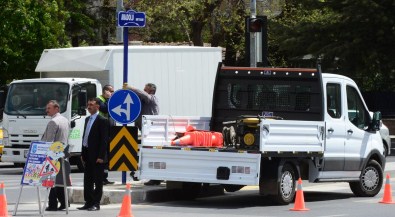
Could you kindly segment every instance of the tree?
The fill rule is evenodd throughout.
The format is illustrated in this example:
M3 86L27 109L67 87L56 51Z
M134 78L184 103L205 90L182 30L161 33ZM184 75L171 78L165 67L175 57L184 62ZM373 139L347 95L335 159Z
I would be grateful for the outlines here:
M154 42L172 42L187 41L196 46L203 46L204 43L211 43L212 46L219 46L226 47L226 64L231 65L235 65L239 53L244 51L244 18L246 14L245 7L245 1L237 0L215 0L193 1L174 0L162 1L142 0L128 5L129 8L133 8L137 10L146 12L147 22L146 28L136 31L132 31L134 35L143 40Z
M2 23L0 30L0 61L1 83L5 83L15 79L38 77L34 70L42 52L46 48L68 46L68 39L65 33L65 22L68 18L68 13L63 10L63 0L43 1L13 0L1 0L0 5L1 10L0 17Z
M65 24L65 28L67 36L71 39L71 44L74 48L85 44L92 45L98 44L102 41L97 39L102 37L96 37L94 29L100 29L96 28L101 24L95 24L95 18L91 14L99 12L97 10L89 11L87 7L91 5L91 1L88 0L70 1L65 0L65 9L69 14L69 18Z
M271 23L273 33L271 38L277 48L275 52L279 58L289 64L294 59L300 59L307 55L312 55L313 59L322 58L323 68L330 71L349 76L354 79L364 90L393 90L395 77L395 50L395 32L393 28L395 21L395 6L391 0L373 1L361 1L357 0L337 1L288 0L285 5L283 13Z

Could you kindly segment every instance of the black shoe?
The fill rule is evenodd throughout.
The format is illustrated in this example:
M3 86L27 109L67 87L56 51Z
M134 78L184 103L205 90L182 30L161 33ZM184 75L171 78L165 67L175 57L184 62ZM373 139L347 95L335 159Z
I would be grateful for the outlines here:
M100 210L100 206L99 205L95 205L93 206L89 208L88 207L88 211L96 211Z
M109 180L104 180L103 183L103 185L113 184L116 182L107 181Z
M79 210L87 210L93 206L88 206L86 203L84 206L76 208Z
M56 211L59 209L56 208L48 207L44 210L47 211Z
M60 207L56 208L59 210L63 210L67 208L66 207L65 204L61 204ZM69 208L70 207L70 203L68 203Z
M156 185L160 185L161 183L161 181L159 180L149 180L149 181L144 183L144 185L149 186Z
M135 175L135 172L133 171L131 172L130 173L130 177L132 177L133 181L139 181L139 179L133 175Z

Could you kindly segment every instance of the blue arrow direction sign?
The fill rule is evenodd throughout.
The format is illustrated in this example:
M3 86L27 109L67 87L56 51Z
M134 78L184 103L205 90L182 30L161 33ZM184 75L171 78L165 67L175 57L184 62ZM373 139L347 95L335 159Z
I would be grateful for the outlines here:
M137 94L132 91L128 90L117 90L111 97L108 103L108 105L109 115L117 122L121 124L127 124L132 122L136 120L139 115L141 111L141 102Z
M119 12L118 15L118 26L123 27L145 27L146 19L145 13L143 12L137 12L133 10L130 10L125 12L123 11Z

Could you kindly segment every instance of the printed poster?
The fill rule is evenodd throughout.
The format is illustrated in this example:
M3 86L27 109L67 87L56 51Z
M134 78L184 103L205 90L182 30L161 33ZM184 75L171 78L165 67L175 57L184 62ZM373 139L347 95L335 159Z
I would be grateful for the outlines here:
M59 158L64 157L64 147L63 143L59 142L49 142L35 141L31 143L26 162L24 169L22 178L21 183L23 185L30 185L35 186L42 185L44 180L45 181L51 180L54 181L57 174L60 170L60 165Z

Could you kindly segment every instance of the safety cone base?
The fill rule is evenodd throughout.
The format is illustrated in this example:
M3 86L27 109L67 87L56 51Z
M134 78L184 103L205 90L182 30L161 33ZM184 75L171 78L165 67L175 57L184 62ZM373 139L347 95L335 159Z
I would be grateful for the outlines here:
M294 211L308 211L311 209L305 208L292 208L289 210Z
M379 203L388 204L395 204L395 201L379 201Z

